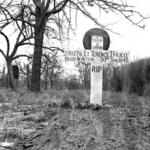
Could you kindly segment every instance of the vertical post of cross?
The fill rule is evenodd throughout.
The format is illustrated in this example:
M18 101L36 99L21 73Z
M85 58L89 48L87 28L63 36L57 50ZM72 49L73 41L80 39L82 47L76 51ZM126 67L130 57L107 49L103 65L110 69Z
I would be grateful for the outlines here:
M85 49L91 49L93 53L97 53L101 51L102 50L108 50L110 43L110 39L108 34L105 30L97 28L93 28L93 29L88 30L84 36L83 40L83 44ZM102 105L102 91L103 85L102 87L103 81L103 67L101 63L97 61L93 61L95 62L91 62L91 81L90 98L90 103L95 104Z
M93 61L95 62L91 62L91 81L90 98L90 103L95 104L102 105L102 88L103 72L103 67L101 63L97 61ZM97 52L98 52L103 49L103 37L99 35L93 35L91 38L91 48L94 53Z

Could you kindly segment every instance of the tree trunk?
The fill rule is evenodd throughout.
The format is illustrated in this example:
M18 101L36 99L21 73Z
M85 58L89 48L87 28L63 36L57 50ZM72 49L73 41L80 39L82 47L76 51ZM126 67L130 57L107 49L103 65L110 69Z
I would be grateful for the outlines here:
M13 74L12 63L11 62L7 62L8 75L9 79L10 86L12 90L16 90L16 86Z
M31 86L31 91L40 92L40 82L41 70L41 66L42 50L43 42L45 27L46 21L46 17L44 20L44 18L41 14L37 14L36 19L35 32L35 36L34 41L35 39L34 43L35 41L34 51L33 62L32 69ZM37 13L39 13L38 11Z
M27 89L30 90L31 85L30 82L31 84L30 80L31 82L30 78L30 74L29 65L27 65Z
M52 90L54 86L53 81L54 77L53 79L54 74L53 67L52 68L50 78L51 88Z
M48 88L48 70L46 70L45 83L45 90L49 89Z
M2 75L1 79L2 77L2 87L6 87L6 81L5 77L6 79L5 74L5 67L3 67Z
M43 29L39 29L39 32L35 33L35 41L34 54L33 61L32 70L31 85L31 90L34 91L39 92L40 90L40 83L41 67L41 63L42 53L43 37L44 32Z

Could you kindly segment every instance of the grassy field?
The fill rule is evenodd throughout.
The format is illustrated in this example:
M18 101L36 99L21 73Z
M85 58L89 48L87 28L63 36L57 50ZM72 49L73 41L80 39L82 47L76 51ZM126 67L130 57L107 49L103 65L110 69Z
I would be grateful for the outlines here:
M150 101L149 97L139 97L135 95L128 95L125 93L112 93L108 91L103 92L103 107L97 107L89 105L89 90L69 90L59 91L53 90L45 92L45 90L39 94L32 93L21 89L16 92L4 89L0 89L0 139L0 148L6 149L10 148L14 150L86 150L150 150Z

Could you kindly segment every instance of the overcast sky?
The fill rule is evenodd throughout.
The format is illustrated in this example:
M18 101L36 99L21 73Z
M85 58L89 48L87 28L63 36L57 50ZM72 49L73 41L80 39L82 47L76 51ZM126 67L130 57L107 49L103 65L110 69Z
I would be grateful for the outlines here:
M115 34L108 31L109 34L111 39L110 50L121 51L129 51L131 57L136 59L137 58L150 57L150 19L143 22L146 26L145 29L138 28L138 27L129 22L123 17L121 15L111 14L106 14L102 12L99 15L99 10L97 11L93 9L95 17L97 17L99 22L101 22L101 24L114 24L111 26L109 26L113 31L119 33L120 35ZM82 40L84 35L86 31L94 27L97 27L94 23L80 14L79 16L78 14L78 23L76 33L76 35L70 44L70 48L83 48ZM150 0L129 0L128 3L134 6L136 10L140 11L144 16L150 16Z
M105 25L113 23L112 24L114 25L109 26L113 31L119 33L120 35L115 34L108 31L111 40L110 49L109 47L110 50L121 51L129 51L130 53L131 58L137 58L150 57L150 19L145 21L144 24L146 25L145 29L141 29L133 25L120 15L112 14L113 13L107 14L106 14L102 12L100 14L100 11L93 8L92 10L95 18L97 18L100 23ZM82 15L78 13L78 20L76 32L76 36L71 36L72 40L70 41L69 48L75 51L78 47L79 48L83 49L83 45L82 43L83 37L86 31L92 28L97 27L94 23ZM150 6L150 0L128 0L128 3L135 6L136 9L146 16L150 16L150 10L149 12ZM0 63L1 65L4 61L0 55ZM3 46L4 41L0 41L1 46Z

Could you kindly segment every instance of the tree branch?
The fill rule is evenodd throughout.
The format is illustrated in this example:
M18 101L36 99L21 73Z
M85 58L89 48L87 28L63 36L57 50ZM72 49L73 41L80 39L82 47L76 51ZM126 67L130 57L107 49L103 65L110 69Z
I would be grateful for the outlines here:
M6 56L9 56L10 47L10 43L8 37L4 32L0 31L0 34L5 38L7 46L7 52Z
M0 52L6 60L7 57L4 52L0 49Z
M26 58L31 59L33 57L23 54L22 55L18 55L12 58L14 59L11 60L14 60L21 57L28 57Z
M31 15L35 16L35 13L30 6L26 5L23 5L24 8L28 8L30 11Z
M49 62L49 63L53 63L52 62L49 57L48 55L44 54L41 55L46 58Z
M55 51L58 50L62 52L64 52L64 50L58 47L52 46L53 47L42 46L43 49L47 49L51 51ZM27 45L35 46L34 45L36 44L32 43L22 43L24 44L20 44L20 46Z
M61 11L62 11L69 1L70 0L66 0L62 1L56 5L53 9L47 12L46 15L50 16L51 14L55 14L60 12Z
M18 64L20 69L20 72L25 75L27 75L27 74L23 69L20 64Z
M16 42L10 57L13 58L15 55L19 46L25 45L24 42L29 40L33 38L33 35L30 36L26 38L24 38L20 41L19 42L20 38L21 34L22 36L23 28L18 35Z
M96 1L103 3L101 4L100 4L95 1L94 2L95 4L101 8L106 11L106 10L114 12L118 12L122 15L130 22L134 25L135 25L141 28L144 28L144 26L139 24L141 23L141 22L146 19L149 19L150 17L145 17L139 12L135 10L134 11L134 6L131 6L126 3L122 1L120 2L122 3L117 2L119 3L115 2L106 0L98 0ZM137 15L139 17L139 21L137 21L137 22L132 19L131 17L135 15Z
M47 0L46 7L45 5L44 11L46 12L48 9L51 1L49 0Z
M9 20L20 21L28 24L33 27L35 26L35 25L28 21L24 20L21 18L19 18L21 14L20 13L18 14L14 17L9 11L9 10L1 6L0 5L0 9L6 12L9 16L10 17ZM7 18L6 20L8 20Z
M105 26L99 23L96 19L97 18L92 17L92 15L88 12L87 11L81 3L78 3L82 6L80 6L71 0L70 1L77 9L83 13L83 15L84 15L90 19L102 28L106 28L105 29L107 28ZM111 30L109 29L107 29L107 30Z

